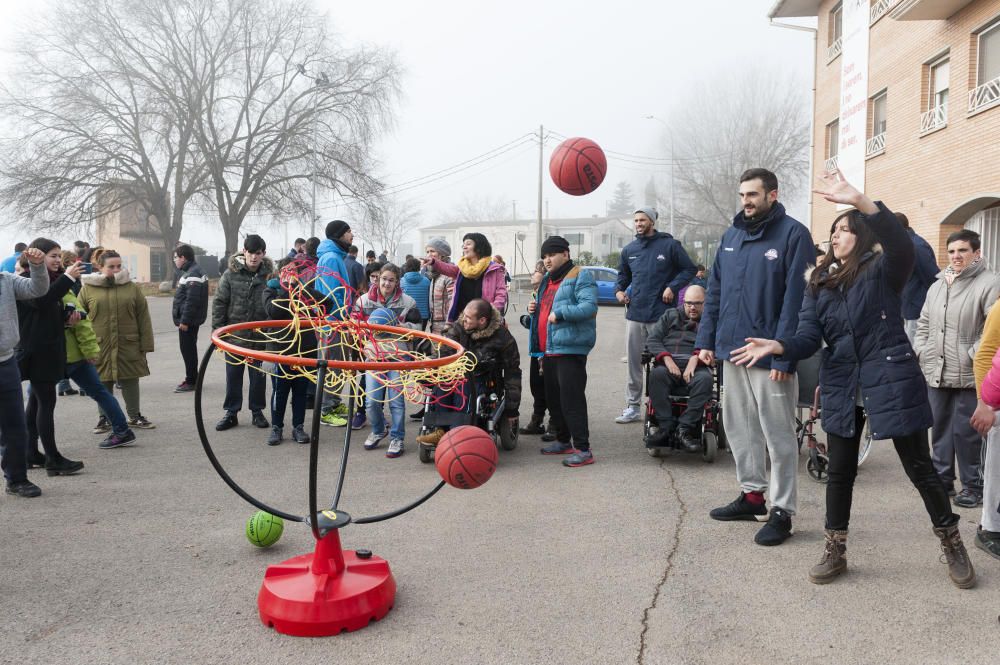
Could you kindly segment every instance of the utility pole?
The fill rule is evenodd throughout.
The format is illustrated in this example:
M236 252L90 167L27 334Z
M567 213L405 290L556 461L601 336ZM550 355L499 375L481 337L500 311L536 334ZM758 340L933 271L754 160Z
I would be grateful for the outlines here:
M539 167L538 174L537 211L537 252L541 252L541 246L544 239L543 235L543 167L544 145L544 127L540 124L538 137L539 141Z
M674 133L670 125L662 119L654 115L648 115L644 117L661 123L669 133L670 141L670 153L669 157L670 165L670 213L669 217L670 225L670 234L676 237L675 231L674 210L675 206L674 183L675 156L674 149Z

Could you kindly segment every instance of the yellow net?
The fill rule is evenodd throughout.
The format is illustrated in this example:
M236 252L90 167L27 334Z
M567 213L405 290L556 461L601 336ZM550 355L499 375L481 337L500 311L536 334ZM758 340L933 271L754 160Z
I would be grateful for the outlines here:
M299 259L289 262L268 280L265 300L269 325L225 332L217 339L240 348L221 352L228 364L247 364L251 371L260 371L278 379L292 381L299 379L317 383L317 366L313 364L294 364L294 358L325 359L335 368L325 374L324 390L333 395L352 395L360 406L367 399L385 403L399 395L414 403L424 402L429 395L433 402L459 391L476 366L474 354L461 352L400 320L401 312L390 303L366 313L359 305L357 293L337 274L318 274L315 263ZM439 365L407 369L395 368L397 363L441 360L449 355L454 357ZM337 368L337 364L376 363L378 368ZM264 362L239 350L282 357Z

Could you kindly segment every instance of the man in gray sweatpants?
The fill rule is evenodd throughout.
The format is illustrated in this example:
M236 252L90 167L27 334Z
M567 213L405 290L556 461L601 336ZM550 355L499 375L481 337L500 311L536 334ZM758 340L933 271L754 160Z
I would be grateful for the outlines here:
M740 177L739 192L743 208L722 238L711 272L705 309L696 343L701 361L710 366L717 358L727 361L731 352L745 344L746 337L788 338L795 334L804 291L806 265L815 260L815 251L808 228L786 214L783 205L777 201L778 187L776 175L764 169L750 169ZM798 449L794 429L794 409L798 398L793 363L769 357L769 365L747 368L725 362L722 371L724 389L723 414L727 438L736 462L741 494L732 503L709 512L713 520L768 521L754 538L759 545L779 545L792 534L792 517L796 510ZM773 506L769 517L764 496L769 487L766 468L768 454L771 459L771 497Z

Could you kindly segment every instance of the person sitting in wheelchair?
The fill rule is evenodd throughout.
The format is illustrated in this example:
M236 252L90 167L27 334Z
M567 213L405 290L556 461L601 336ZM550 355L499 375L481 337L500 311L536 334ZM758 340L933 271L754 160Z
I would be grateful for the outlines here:
M504 387L505 418L509 418L511 427L516 432L521 393L521 379L520 358L517 343L504 324L500 312L484 299L474 299L468 303L457 321L451 324L444 335L457 341L476 357L477 367L465 377L469 381L483 380L485 374L498 374L502 379ZM473 405L468 397L472 392L467 389L437 397L429 404L428 411L432 413L442 409L471 411ZM445 427L437 427L426 433L417 437L417 441L428 446L436 446L445 433Z
M701 286L693 285L687 288L683 309L668 308L650 331L646 343L646 352L653 362L648 381L648 394L659 428L646 442L649 447L666 447L676 428L676 439L687 452L701 451L700 429L705 406L711 397L713 389L713 375L710 368L700 363L694 348L705 300L705 291ZM674 416L670 396L683 389L687 391L688 397L687 407L677 420Z

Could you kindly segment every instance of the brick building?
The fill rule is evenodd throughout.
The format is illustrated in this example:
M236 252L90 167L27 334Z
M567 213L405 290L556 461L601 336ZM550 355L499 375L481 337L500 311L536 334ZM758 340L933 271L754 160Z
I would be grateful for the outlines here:
M912 227L930 242L943 266L946 235L965 226L983 233L983 253L995 269L1000 267L1000 0L778 0L769 14L771 18L816 17L814 122L812 156L814 172L845 162L845 149L852 149L851 162L862 169L866 193L909 217ZM837 207L815 196L811 203L812 232L817 241L826 241ZM854 64L863 75L867 64L867 90L856 96L867 104L842 104L855 73ZM842 125L856 108L860 117L850 130L859 140L844 141ZM862 26L867 30L867 59L854 43ZM852 39L852 53L847 53L847 39Z

